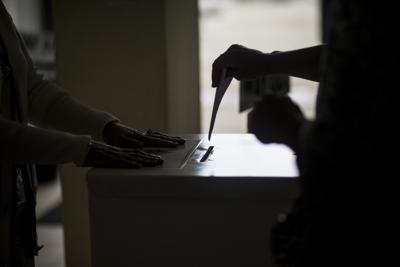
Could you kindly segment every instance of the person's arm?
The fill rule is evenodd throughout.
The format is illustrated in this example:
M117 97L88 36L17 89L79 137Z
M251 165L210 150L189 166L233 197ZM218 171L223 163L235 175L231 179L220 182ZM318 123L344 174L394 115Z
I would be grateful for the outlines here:
M43 79L42 75L38 74L26 49L23 41L15 28L14 32L19 40L18 46L22 52L19 56L27 61L20 64L27 64L19 70L25 72L28 100L28 121L36 125L44 127L45 129L20 124L0 116L0 161L25 164L30 163L34 164L43 163L52 164L74 162L79 166L114 167L121 167L134 168L144 166L154 166L162 163L161 157L135 149L125 149L92 141L92 137L99 140L104 140L104 131L107 126L115 124L118 120L110 114L92 109L76 101L55 85ZM149 139L169 139L151 134ZM113 141L116 135L111 134ZM170 144L170 140L165 141ZM173 143L177 145L178 141Z
M0 141L1 145L0 154L0 160L4 162L9 162L21 164L52 164L74 162L78 165L83 165L89 146L91 137L83 135L74 135L62 132L51 130L47 130L20 124L4 118L0 116Z
M0 161L4 162L20 164L59 164L73 162L79 166L105 167L122 168L136 168L144 166L155 166L161 164L163 161L161 157L135 149L123 149L92 141L90 136L82 135L75 135L63 132L38 128L17 123L0 116Z
M46 128L51 128L76 134L91 135L94 139L106 142L108 144L124 148L139 148L146 146L175 147L185 142L182 138L165 135L157 132L149 131L143 133L120 123L118 119L107 113L90 108L80 103L72 98L64 91L56 85L42 79L38 76L29 93L30 113L30 119L33 124Z
M290 51L282 52L264 53L258 50L250 49L240 45L232 45L229 49L215 60L213 64L212 75L212 86L217 87L220 81L220 76L224 68L228 69L228 74L239 80L246 79L251 79L259 76L271 74L285 74L291 76L302 78L314 81L319 81L320 77L320 59L324 45L319 45Z
M261 70L265 73L287 74L287 75L319 82L320 78L320 61L323 48L323 45L316 46L289 51L267 54L264 55L265 64L263 64L264 68Z
M17 34L20 42L20 46L26 61L27 67L27 82L29 110L29 121L35 125L45 128L49 128L76 134L90 135L97 140L103 140L103 131L105 126L112 121L118 121L117 118L108 113L96 110L81 103L70 97L68 93L53 83L44 79L42 75L38 73L26 48L24 42L19 34Z
M50 128L77 134L91 135L96 140L104 141L108 144L125 148L139 148L145 146L174 147L184 143L184 139L155 132L150 130L145 133L143 133L120 123L118 119L107 112L97 110L82 104L71 97L63 90L55 84L43 79L43 76L38 74L27 52L22 40L21 45L29 67L28 76L29 120L35 125L46 128Z
M55 129L76 134L90 135L97 140L103 140L103 131L106 125L113 121L118 121L118 119L110 114L90 108L80 103L71 97L57 85L42 79L38 74L31 81L29 92L29 120L35 125L45 128Z

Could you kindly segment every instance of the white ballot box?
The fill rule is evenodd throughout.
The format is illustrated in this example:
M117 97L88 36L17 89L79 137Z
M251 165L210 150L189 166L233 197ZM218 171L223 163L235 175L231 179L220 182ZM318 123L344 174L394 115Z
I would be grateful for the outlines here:
M270 233L278 215L288 210L298 194L299 189L295 156L291 150L281 145L263 145L251 134L214 134L210 143L204 135L186 135L186 145L172 149L153 149L154 153L161 154L165 160L163 165L155 168L127 169L91 169L87 175L89 198L92 262L93 266L127 266L142 267L147 266L196 267L233 267L272 266L270 247ZM210 145L214 146L213 152L204 163L200 160Z

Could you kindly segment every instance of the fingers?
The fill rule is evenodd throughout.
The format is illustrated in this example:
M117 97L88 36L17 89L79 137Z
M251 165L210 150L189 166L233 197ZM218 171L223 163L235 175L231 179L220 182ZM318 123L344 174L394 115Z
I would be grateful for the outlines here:
M139 149L135 150L124 150L122 151L128 155L129 155L130 159L136 161L134 162L138 162L144 166L155 166L159 165L163 163L163 159L159 156L154 154L148 153L142 150L137 150Z
M224 59L225 55L223 54L216 59L212 65L212 87L218 87L220 83L221 79L222 71L224 67Z
M158 155L151 153L145 151L141 149L125 149L121 150L129 154L136 154L146 157L155 159L159 159L162 158Z
M98 161L93 164L94 167L98 167L119 168L130 168L151 167L156 166L162 164L163 162L162 158L158 156L154 157L143 155L139 153L127 153L123 152L119 155L111 154L107 155L106 159L102 161Z
M138 149L121 149L118 154L120 154L118 156L123 158L124 160L131 161L141 164L143 166L155 166L159 165L163 163L163 159L159 156L154 154L148 153Z
M135 138L133 138L128 134L127 134L123 137L125 138L121 138L119 144L115 145L122 148L133 149L142 148L144 147L144 143L141 141Z
M212 87L217 87L220 85L223 71L223 69L227 69L231 67L229 63L229 59L231 55L230 55L235 45L231 45L233 46L229 47L227 51L226 51L222 54L213 62L212 67Z
M185 143L185 139L182 138L177 136L170 136L159 132L151 131L153 130L148 130L146 134L146 135L156 137L170 141L180 144L184 144Z
M212 67L212 87L218 87L222 81L221 82L223 70L224 69L228 70L225 76L230 77L238 78L239 69L237 65L236 63L235 65L237 54L237 52L240 52L240 50L247 49L246 47L237 44L233 44L222 54L213 62Z
M143 148L144 146L163 147L175 147L185 143L185 141L182 137L171 136L158 132L154 132L150 130L145 133L126 127L124 127L124 133L120 135L120 137L113 142L112 145L118 147L126 149L130 149Z
M89 150L84 166L98 167L107 168L138 168L144 166L156 166L161 164L164 162L160 156L154 154L148 153L138 149L122 149L97 142L93 144Z
M144 143L134 137L133 139L129 133L124 133L121 137L115 140L109 141L108 143L113 146L118 147L126 148L131 149L142 148L144 145Z
M175 147L179 145L184 143L185 141L184 139L177 137L173 137L163 134L156 132L149 131L145 134L135 130L130 131L130 138L138 139L139 140L144 143L145 146L162 147Z
M185 144L185 140L179 137L175 137L164 134L157 132L148 131L146 134L121 124L116 123L108 127L107 136L107 143L111 145L116 147L128 149L132 149L143 148L144 146L165 147L175 147L181 144Z

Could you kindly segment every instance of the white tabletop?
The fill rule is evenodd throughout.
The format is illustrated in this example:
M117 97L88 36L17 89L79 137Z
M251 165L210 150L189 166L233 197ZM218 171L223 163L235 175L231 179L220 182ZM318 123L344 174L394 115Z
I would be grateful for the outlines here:
M297 194L297 172L295 156L291 150L281 145L262 145L252 134L214 134L210 143L204 135L189 135L185 136L188 141L184 146L162 153L165 160L164 165L158 167L134 169L104 169L96 168L88 171L88 189L97 195L120 197L139 197L144 196L149 197L212 197L269 198L281 198L281 192L288 192L288 198ZM207 161L201 163L200 160L210 145L215 146L214 151Z
M172 149L167 149L166 152L160 154L165 160L163 165L156 167L151 167L136 169L105 169L97 168L90 171L90 175L100 176L114 174L134 176L152 176L156 175L169 176L182 176L217 177L275 177L290 178L297 177L298 173L296 163L296 158L292 151L287 146L274 144L266 145L261 143L251 134L214 134L210 142L207 140L206 135L184 135L187 140L187 145ZM200 160L210 145L214 146L213 152L206 162L200 162Z

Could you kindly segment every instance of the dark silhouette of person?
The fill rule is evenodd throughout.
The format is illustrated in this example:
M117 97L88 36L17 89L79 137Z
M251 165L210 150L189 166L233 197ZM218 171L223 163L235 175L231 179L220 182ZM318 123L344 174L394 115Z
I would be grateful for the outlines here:
M398 131L395 126L396 93L399 85L397 70L400 61L399 30L395 5L391 3L380 3L369 1L323 1L323 18L324 44L299 50L269 54L234 44L213 63L213 87L218 85L220 69L225 68L237 79L250 79L255 76L276 73L285 74L320 82L317 99L316 116L312 121L306 120L297 104L286 96L267 96L253 108L251 119L252 130L260 140L266 143L284 143L296 152L301 179L302 198L305 207L296 213L302 220L293 220L301 226L294 238L286 240L287 249L277 256L279 266L332 266L397 265L398 257L389 244L394 240L398 225L394 215L397 205L395 199L397 188L395 178L397 156L392 156L398 146Z
M40 248L37 243L35 214L36 176L34 164L53 164L73 162L81 166L136 168L143 166L154 166L163 163L160 156L144 152L140 148L147 146L175 147L185 142L182 138L170 136L153 131L141 132L124 125L115 117L107 113L84 106L72 98L64 91L38 74L14 25L2 2L0 2L0 161L0 266L34 266L34 257Z

